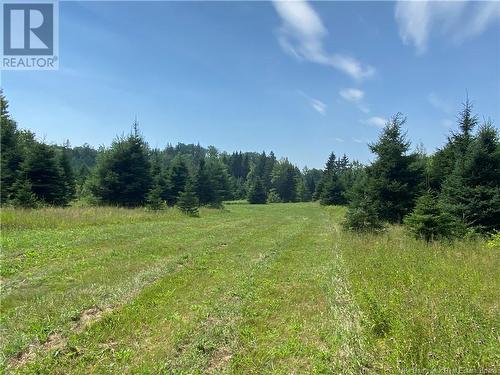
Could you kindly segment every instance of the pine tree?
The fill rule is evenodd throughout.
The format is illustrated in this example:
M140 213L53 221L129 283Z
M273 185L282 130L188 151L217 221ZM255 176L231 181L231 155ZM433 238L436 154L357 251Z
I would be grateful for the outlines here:
M267 196L264 187L260 178L255 178L255 179L250 188L248 194L248 199L249 203L254 204L265 204L267 201Z
M467 151L458 159L452 174L444 182L440 201L447 212L467 225L483 232L489 232L500 229L500 145L498 137L498 131L488 122L480 128L476 137L470 141Z
M185 189L180 193L179 198L177 202L177 206L181 211L190 216L199 216L199 209L198 211L199 202L195 192L194 185L191 179L192 178L188 178L186 182Z
M422 190L424 185L423 171L417 161L417 154L407 154L411 144L406 139L406 134L402 132L402 127L406 121L398 112L389 122L383 130L378 142L369 145L372 152L376 154L377 158L367 169L368 180L366 192L373 203L380 219L393 223L401 222L404 216L413 210L416 199Z
M150 189L152 184L151 167L148 155L148 148L143 138L139 133L137 128L137 124L134 124L134 128L132 133L126 137L120 137L114 140L110 149L104 150L98 158L97 164L90 182L90 188L93 194L103 203L130 207L143 205L146 201L146 196Z
M65 203L72 201L74 199L76 191L76 183L74 174L73 169L70 164L69 155L69 151L70 147L68 141L63 147L60 154L59 159L59 164L61 172L63 194Z
M209 173L207 169L206 164L204 159L202 159L199 166L198 171L196 175L195 182L195 190L198 197L200 205L206 205L212 203L215 199L215 194Z
M356 198L351 201L343 223L345 229L357 231L379 231L383 229L383 223L380 219L377 211L375 202L371 198L369 194L367 194L366 189L367 177L363 176L358 179L353 187L352 195Z
M33 192L31 182L27 179L22 179L24 180L19 180L15 183L14 187L16 192L15 196L12 201L12 203L15 207L30 208L36 208L39 206L39 202L36 196Z
M23 178L28 180L31 185L31 190L40 201L53 205L63 205L67 204L67 197L65 193L64 186L63 172L60 166L58 158L54 147L41 143L35 143L27 155L21 166L21 171Z
M297 190L297 194L296 194L299 201L304 202L308 202L312 200L312 196L311 192L307 189L304 179L305 178L302 175L298 176Z
M189 176L189 170L186 163L183 158L178 154L172 161L172 162L168 176L168 180L170 188L167 195L167 201L169 205L174 205L177 201L181 192L183 191L186 185L186 182Z
M346 199L344 195L345 191L345 188L340 178L339 174L334 172L334 173L329 174L325 180L320 197L320 203L323 205L341 205L346 203Z
M1 163L0 168L0 204L4 204L15 197L15 184L20 179L19 172L24 153L19 143L19 134L16 123L10 118L8 110L8 102L0 89L0 124L1 128L0 141Z
M459 132L453 132L449 138L447 143L444 147L440 149L432 156L429 171L429 184L431 188L440 191L444 183L446 178L452 174L456 168L460 169L464 167L462 164L465 160L465 156L474 138L473 131L478 123L478 117L472 113L473 109L472 104L467 97L462 110L457 117L459 129Z
M278 194L280 198L284 202L295 202L297 199L297 188L298 178L300 175L300 171L286 159L283 159L276 163L273 171L272 178L272 186Z
M325 166L322 176L317 185L316 188L313 198L315 200L320 200L323 193L323 190L327 182L331 177L331 176L334 172L337 163L335 153L331 152Z
M207 161L206 167L209 178L210 184L210 192L212 195L211 200L209 204L214 207L221 207L223 200L232 198L231 194L229 176L227 171L227 167L218 159L214 158L209 158Z
M429 191L418 199L415 208L412 213L405 217L404 224L413 235L426 241L429 242L443 238L449 238L462 233L462 226L455 222L452 216L442 211L437 198L433 192Z

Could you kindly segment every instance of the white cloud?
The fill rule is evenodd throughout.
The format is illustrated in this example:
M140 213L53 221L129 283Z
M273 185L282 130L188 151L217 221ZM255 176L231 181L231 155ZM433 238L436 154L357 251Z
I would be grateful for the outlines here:
M457 1L398 1L395 7L395 18L399 25L400 35L405 44L413 44L416 48L418 54L422 54L426 51L429 38L432 32L438 32L446 37L456 43L460 43L466 39L480 34L491 24L500 19L500 2L489 2L475 1L471 2Z
M362 121L364 123L368 125L373 126L379 128L383 128L386 124L388 120L382 117L376 116L374 116Z
M346 88L348 89L344 89L340 90L339 95L346 100L354 102L358 102L362 100L364 96L364 92L361 90L353 88Z
M358 109L364 113L369 113L370 111L369 107L364 103L363 104L363 99L365 95L364 91L358 89L352 88L347 88L339 91L339 95L344 99L351 102L355 103L357 105Z
M451 113L453 109L453 107L451 103L442 98L437 94L433 92L431 92L427 97L428 102L435 108L443 112L447 113Z
M311 106L319 113L323 115L325 115L327 106L326 105L326 104L319 100L312 98L311 97L310 102Z
M352 141L356 143L369 143L369 140L365 139L352 138Z
M313 109L322 115L326 114L327 105L325 103L318 99L312 97L300 90L297 90L297 93L307 99L307 100Z
M338 54L329 54L324 50L323 39L327 36L328 32L324 26L319 16L309 4L304 0L297 0L295 1L273 1L274 6L283 23L278 32L278 40L284 51L298 59L325 65L331 66L359 80L373 75L375 71L373 67L362 64L354 58L349 56Z
M340 138L335 138L335 142L336 141L341 143L344 142L344 139Z

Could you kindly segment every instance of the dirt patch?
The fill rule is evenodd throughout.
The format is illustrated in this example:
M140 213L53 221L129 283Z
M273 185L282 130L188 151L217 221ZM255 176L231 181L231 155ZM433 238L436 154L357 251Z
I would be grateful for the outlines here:
M91 325L95 322L101 320L104 314L113 311L109 308L102 309L96 306L89 309L85 310L81 313L76 325L77 326L73 329L77 332L81 332L87 327Z
M53 332L48 336L44 343L40 343L37 339L23 351L9 361L9 367L14 368L18 368L34 360L36 356L37 352L46 352L54 350L60 350L66 347L67 340L68 339L57 332ZM74 332L80 333L86 328L102 318L105 313L112 311L111 308L102 309L98 307L93 307L83 311L76 320L70 330Z
M232 357L232 354L228 348L223 347L218 349L217 349L211 357L207 371L209 373L219 373L224 370L227 366Z

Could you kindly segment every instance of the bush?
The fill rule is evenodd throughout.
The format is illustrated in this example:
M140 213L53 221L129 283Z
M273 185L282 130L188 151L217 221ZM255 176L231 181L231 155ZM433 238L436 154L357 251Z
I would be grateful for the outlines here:
M487 246L488 248L494 250L492 249L500 250L500 232L495 232L497 233L493 234L487 243Z
M267 197L267 202L270 203L282 203L282 201L279 195L276 191L275 189L271 189Z

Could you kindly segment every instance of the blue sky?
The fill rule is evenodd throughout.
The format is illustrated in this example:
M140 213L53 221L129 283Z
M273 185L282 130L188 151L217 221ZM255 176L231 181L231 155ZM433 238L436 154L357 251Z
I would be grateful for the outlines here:
M94 145L109 144L116 135L128 131L136 115L147 141L154 147L179 142L212 145L230 152L236 150L251 151L274 150L277 156L286 156L299 166L322 167L330 151L367 162L372 159L365 142L375 140L385 119L399 111L408 116L407 131L414 145L422 142L429 153L444 143L468 90L478 114L492 119L497 127L500 121L500 3L476 2L465 3L457 2L294 2L60 2L60 63L58 71L2 71L2 86L9 100L12 114L21 127L31 129L48 142L62 143L67 138L75 146L86 142Z

